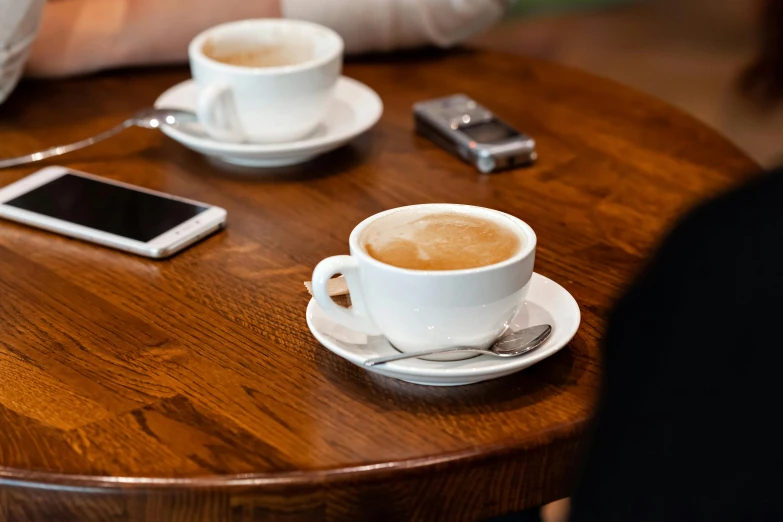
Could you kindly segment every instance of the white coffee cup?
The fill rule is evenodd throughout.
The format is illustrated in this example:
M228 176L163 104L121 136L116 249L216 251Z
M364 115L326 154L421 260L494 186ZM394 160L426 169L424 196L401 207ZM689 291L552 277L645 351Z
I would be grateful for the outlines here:
M480 207L449 204L429 204L397 208L371 216L353 229L349 241L350 254L331 257L319 262L313 273L313 294L319 305L330 318L342 325L369 335L383 335L401 352L414 352L440 348L463 346L486 348L502 334L523 303L533 271L536 246L536 234L526 223L508 214ZM380 262L369 255L363 243L363 233L371 223L395 212L440 213L460 213L490 220L518 233L522 247L514 256L499 263L476 268L455 270L416 270L401 268ZM328 294L327 283L336 273L345 276L351 296L352 307L348 310L336 304ZM455 360L472 356L463 354L446 354L431 358L441 360Z
M272 143L296 140L312 132L324 117L342 68L343 41L337 33L328 28L305 21L278 19L258 19L226 23L206 30L193 39L188 49L192 75L199 87L197 110L199 121L210 136L220 141ZM209 46L210 53L218 57L233 53L250 52L273 48L291 48L292 63L278 66L251 67L224 63L205 55L205 45Z

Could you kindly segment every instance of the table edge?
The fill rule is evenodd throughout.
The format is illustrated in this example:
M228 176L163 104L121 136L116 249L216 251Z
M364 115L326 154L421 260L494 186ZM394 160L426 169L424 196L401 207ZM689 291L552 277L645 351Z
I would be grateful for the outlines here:
M0 488L9 486L36 489L85 492L89 491L124 490L236 489L247 488L270 488L311 486L382 478L387 475L407 472L419 473L480 463L501 457L519 455L548 446L555 442L578 442L591 424L592 418L589 416L538 434L535 441L518 441L518 445L500 443L490 446L476 447L456 452L383 463L376 463L318 470L233 474L174 478L161 477L92 475L57 473L0 466Z

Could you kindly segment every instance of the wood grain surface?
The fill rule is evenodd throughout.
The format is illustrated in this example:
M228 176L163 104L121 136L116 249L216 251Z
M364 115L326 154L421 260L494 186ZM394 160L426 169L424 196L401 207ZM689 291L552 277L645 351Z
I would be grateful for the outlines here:
M381 95L386 111L377 126L345 147L302 166L256 172L218 166L152 130L131 129L109 141L50 162L221 206L229 211L229 228L167 261L148 260L0 221L0 520L116 521L477 520L567 496L574 482L600 380L599 348L607 310L673 218L691 203L752 174L757 166L733 145L681 112L623 86L572 70L511 55L460 50L450 54L426 53L348 63L344 73L369 85ZM347 252L348 232L365 217L396 206L429 202L451 202L492 207L526 220L539 235L536 271L559 282L575 296L582 310L582 327L567 349L525 371L499 380L458 388L425 388L364 372L320 347L306 328L305 310L309 297L302 285L319 259ZM24 82L0 110L0 157L15 156L97 133L153 102L162 91L189 76L185 68L117 72L65 81ZM486 176L413 133L412 103L457 92L470 94L537 139L541 159L532 167ZM0 170L0 186L18 180L44 165Z

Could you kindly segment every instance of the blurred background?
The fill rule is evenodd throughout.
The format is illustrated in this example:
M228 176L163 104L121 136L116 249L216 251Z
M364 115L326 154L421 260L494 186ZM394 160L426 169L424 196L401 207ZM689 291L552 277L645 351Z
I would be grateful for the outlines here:
M660 98L682 109L722 133L764 166L779 164L783 157L783 110L779 105L756 105L741 95L737 86L739 78L757 54L761 35L761 0L520 0L501 24L471 41L471 45L523 54L561 63L607 77Z
M510 0L512 8L501 22L466 43L470 45L521 54L561 63L607 77L671 103L722 133L766 168L783 161L783 109L780 104L752 102L738 87L741 76L765 48L767 60L761 77L773 78L779 99L783 97L783 0ZM507 4L507 0L380 0L357 3L347 0L261 0L252 3L239 0L189 0L187 16L181 16L184 3L174 0L0 0L0 101L12 89L25 64L26 54L40 10L45 4L49 14L36 41L36 51L27 65L28 73L46 76L81 73L119 66L186 61L185 48L193 34L222 21L241 18L292 15L335 27L358 52L426 44L432 38L417 20L426 14L454 31L443 38L454 42L489 25ZM396 24L403 24L408 30L377 37L371 31L388 29L389 24L370 13L372 5L385 7L379 13L394 9ZM169 19L177 20L178 31L170 31ZM477 12L473 19L464 16Z

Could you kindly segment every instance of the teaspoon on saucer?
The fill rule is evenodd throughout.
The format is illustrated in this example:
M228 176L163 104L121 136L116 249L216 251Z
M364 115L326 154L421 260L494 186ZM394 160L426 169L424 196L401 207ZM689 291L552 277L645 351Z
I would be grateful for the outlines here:
M148 108L143 110L112 128L89 138L84 139L71 144L54 147L35 153L13 158L0 159L0 168L4 168L38 161L70 152L89 146L113 136L128 128L135 126L146 128L158 128L163 125L178 126L184 123L196 122L197 118L195 113L188 111L176 109L163 109Z
M490 355L498 357L513 357L525 354L539 347L548 338L552 331L551 325L546 324L530 327L510 333L499 338L493 345L486 349L479 349L467 347L451 347L412 353L405 353L369 359L364 362L364 366L372 366L410 358L417 358L437 354L462 351Z

